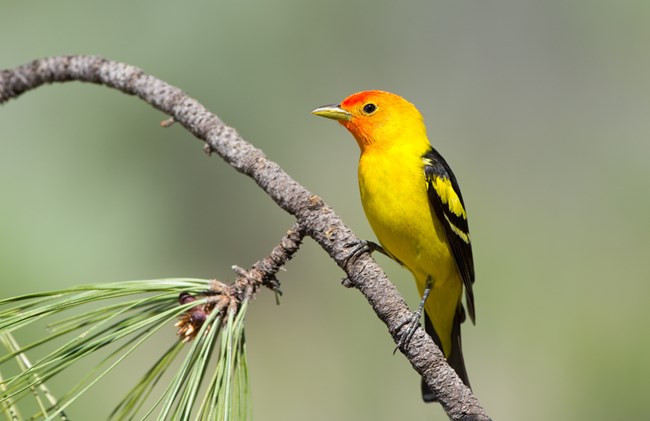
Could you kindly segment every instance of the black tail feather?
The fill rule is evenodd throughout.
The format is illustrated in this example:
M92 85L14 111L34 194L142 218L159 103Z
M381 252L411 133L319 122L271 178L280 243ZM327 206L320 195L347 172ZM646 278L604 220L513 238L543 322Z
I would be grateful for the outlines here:
M459 302L454 320L452 331L452 348L449 356L447 360L449 364L456 372L466 386L471 388L464 362L462 351L462 347L460 329L461 324L465 319L465 310ZM425 314L425 330L432 338L438 347L442 350L441 342L428 316ZM422 379L421 385L422 391L422 397L425 402L436 402L437 398L435 394Z

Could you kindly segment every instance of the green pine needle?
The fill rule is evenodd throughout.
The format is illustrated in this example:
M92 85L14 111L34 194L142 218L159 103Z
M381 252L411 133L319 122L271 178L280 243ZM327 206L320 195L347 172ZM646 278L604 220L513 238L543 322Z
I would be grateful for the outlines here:
M249 395L244 334L244 318L248 302L239 303L238 308L214 308L198 330L184 338L195 338L185 343L178 337L172 325L183 316L186 323L190 309L200 309L214 297L204 295L211 285L210 281L194 279L165 279L79 286L62 290L24 295L0 300L0 344L7 350L0 358L0 412L9 420L20 421L24 419L67 420L66 410L122 363L138 351L157 334L167 332L173 344L162 353L138 382L125 394L112 413L99 417L112 419L245 420L249 418ZM57 374L91 357L94 366L87 375L67 386L65 391L50 391L45 383ZM38 328L47 322L47 332L37 340L21 346L15 339L15 333ZM197 299L179 305L179 295L183 291ZM218 354L215 350L219 334L221 338ZM32 413L23 418L22 413Z

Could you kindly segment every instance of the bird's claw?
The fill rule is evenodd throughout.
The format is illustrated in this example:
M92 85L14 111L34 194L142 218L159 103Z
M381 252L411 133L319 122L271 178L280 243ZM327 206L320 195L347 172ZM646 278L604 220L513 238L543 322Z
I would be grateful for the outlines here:
M409 324L408 328L401 336L393 353L403 346L407 346L420 324L420 321L424 307L432 288L432 281L430 275L426 281L425 287L422 298L417 310L412 314L411 318L404 321L398 326L398 331L407 324Z
M351 242L345 244L344 247L351 248L349 254L345 257L344 262L344 266L346 267L355 260L361 255L365 253L372 253L378 251L383 254L388 255L382 246L374 242L366 240L360 240Z
M398 342L393 352L394 355L397 351L397 350L403 347L408 345L418 327L420 326L420 321L422 314L422 309L418 308L410 317L401 322L398 327L398 331L402 330L404 326L408 325L405 331L401 334Z

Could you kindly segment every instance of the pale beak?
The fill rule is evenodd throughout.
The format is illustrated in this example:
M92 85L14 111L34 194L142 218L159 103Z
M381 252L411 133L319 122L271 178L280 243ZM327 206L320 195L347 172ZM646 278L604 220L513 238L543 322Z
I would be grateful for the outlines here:
M323 117L336 120L342 120L347 121L352 118L352 114L349 112L343 109L338 105L327 105L316 108L312 112L312 114Z

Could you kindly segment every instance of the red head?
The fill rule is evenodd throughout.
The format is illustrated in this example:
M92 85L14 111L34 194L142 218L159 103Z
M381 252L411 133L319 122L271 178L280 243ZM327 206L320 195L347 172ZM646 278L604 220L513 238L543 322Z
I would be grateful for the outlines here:
M352 133L363 152L370 149L391 147L398 143L424 141L428 145L424 124L422 116L415 106L400 96L385 91L373 90L356 93L346 98L338 105L331 105L320 107L312 111L313 114L337 120Z

